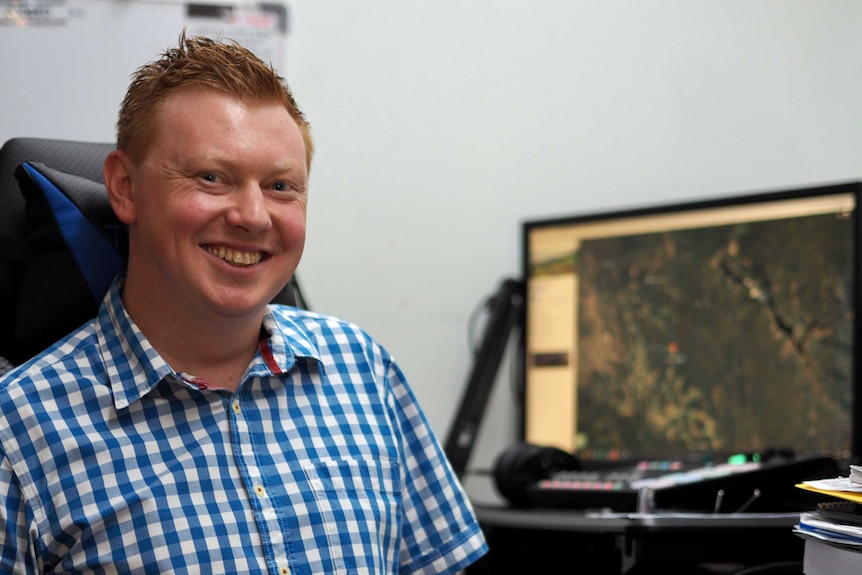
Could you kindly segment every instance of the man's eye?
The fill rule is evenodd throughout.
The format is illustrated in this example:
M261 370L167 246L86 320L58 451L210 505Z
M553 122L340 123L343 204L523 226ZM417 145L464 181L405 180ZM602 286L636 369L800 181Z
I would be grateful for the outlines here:
M207 172L200 174L200 178L208 182L215 182L219 179L218 178L215 173L210 172Z
M277 182L272 185L272 189L276 191L287 191L289 188L288 184L284 182Z

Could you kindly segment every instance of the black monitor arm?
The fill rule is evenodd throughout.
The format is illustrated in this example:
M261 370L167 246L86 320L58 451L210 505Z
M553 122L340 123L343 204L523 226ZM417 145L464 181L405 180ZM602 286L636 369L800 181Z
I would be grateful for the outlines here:
M446 439L444 450L457 475L461 477L466 469L497 374L508 341L515 328L523 325L524 293L523 282L512 279L506 279L501 284L498 290L490 300L491 310L466 388L453 424Z

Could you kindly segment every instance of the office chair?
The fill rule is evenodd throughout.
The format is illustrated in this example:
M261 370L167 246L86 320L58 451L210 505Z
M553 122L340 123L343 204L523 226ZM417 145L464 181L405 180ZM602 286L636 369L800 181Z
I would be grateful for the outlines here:
M105 158L116 147L111 143L23 137L8 140L0 148L0 374L25 361L94 316L113 276L124 268L127 255L127 236L125 227L113 214L104 188L102 169ZM294 276L272 302L307 308L308 304Z
M57 263L56 254L40 248L40 240L27 233L41 227L28 220L27 198L15 173L23 162L37 162L97 187L102 184L102 165L105 157L114 148L114 144L56 140L37 138L16 138L6 141L0 149L0 355L6 360L1 368L21 363L87 319L91 309L85 310L75 304L79 297L73 290L57 293L53 291L62 287L65 282L74 282L76 278L64 277L68 270L48 267L41 271L45 279L44 286L34 292L30 290L33 276L41 265L53 265ZM54 294L53 301L40 301L45 293ZM53 322L42 314L50 312L58 317ZM54 324L47 329L41 329L45 323ZM36 217L35 211L45 210L30 210L30 216ZM27 260L35 251L39 256ZM42 311L37 311L37 305L42 306Z

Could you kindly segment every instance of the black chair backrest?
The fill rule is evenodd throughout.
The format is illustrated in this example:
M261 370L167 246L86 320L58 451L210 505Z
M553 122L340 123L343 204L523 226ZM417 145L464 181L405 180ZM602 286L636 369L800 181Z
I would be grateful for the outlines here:
M103 183L102 168L105 158L114 148L114 144L35 138L13 138L4 143L0 149L0 235L17 241L21 240L24 228L24 213L25 203L14 175L17 166L26 161L41 162L55 169Z
M8 140L0 148L0 306L13 306L18 299L18 287L20 280L21 247L25 228L25 200L15 176L15 169L24 162L39 162L56 170L82 177L95 182L103 183L102 170L105 158L116 146L112 143L21 137ZM307 304L294 276L286 287L274 298L273 302L307 308ZM0 356L0 374L7 370L12 363ZM0 330L9 329L4 325L0 325Z
M58 170L99 182L103 182L102 169L105 157L114 149L114 144L53 139L20 137L8 140L0 148L0 306L12 306L16 302L19 282L20 252L25 226L25 201L14 174L17 166L24 162L41 162ZM9 362L2 360L0 364L0 373L9 368ZM0 329L9 329L1 325Z

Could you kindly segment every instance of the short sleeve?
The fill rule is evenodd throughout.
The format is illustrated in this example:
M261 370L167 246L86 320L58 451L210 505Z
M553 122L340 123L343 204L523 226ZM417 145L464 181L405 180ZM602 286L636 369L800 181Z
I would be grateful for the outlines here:
M391 362L388 377L394 401L393 416L401 433L402 460L404 471L403 486L403 535L399 558L400 574L440 574L457 572L474 562L487 552L487 544L468 498L456 476L414 395L397 364Z

